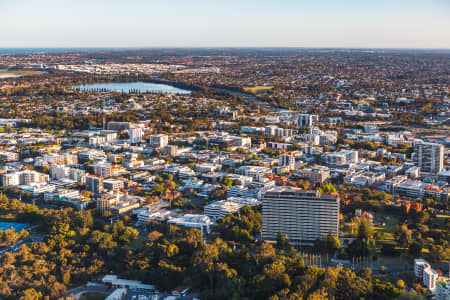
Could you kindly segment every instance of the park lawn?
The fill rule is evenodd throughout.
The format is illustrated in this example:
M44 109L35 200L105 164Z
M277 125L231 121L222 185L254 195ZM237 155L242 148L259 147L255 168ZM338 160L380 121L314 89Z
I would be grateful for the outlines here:
M80 296L80 300L104 300L108 295L108 294L97 292L89 292L85 293Z
M376 263L379 264L385 265L392 264L401 264L405 265L409 263L407 259L403 255L395 256L389 257L391 256L385 256L379 255L377 260Z
M395 235L395 228L399 221L399 217L394 216L390 215L384 215L382 216L386 218L386 224L383 228L383 226L375 226L372 228L376 231L380 231L382 232L384 237L382 242L395 243L396 243L394 233ZM387 216L388 217L390 218L388 220Z
M440 214L436 215L437 218L450 219L450 215L445 215Z
M395 228L399 223L399 217L393 216L388 216L391 218L387 219L386 217L386 225L383 230L386 235L386 233L390 234L394 234L395 232Z
M273 86L256 86L252 87L248 87L244 88L245 91L254 94L259 94L266 93L272 90L273 90Z

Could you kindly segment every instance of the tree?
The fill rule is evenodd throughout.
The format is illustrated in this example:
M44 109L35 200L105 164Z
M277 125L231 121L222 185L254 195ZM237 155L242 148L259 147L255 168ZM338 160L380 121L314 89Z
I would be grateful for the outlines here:
M163 184L160 184L155 186L151 189L156 193L161 194L165 189L165 188Z
M325 288L323 288L316 291L315 291L307 297L307 300L325 300L329 299L328 296L328 294Z
M369 221L366 219L362 219L360 224L358 228L358 233L356 239L348 246L347 251L350 257L358 256L361 257L361 256L365 257L369 255L370 249L369 248L373 241L373 230L370 225Z
M232 185L232 180L227 176L226 175L223 181L224 185L228 186L226 187L231 187Z
M220 256L224 255L232 251L231 250L226 243L225 243L220 239L216 239L213 243L209 244L204 244L201 249L197 251L194 255L194 266L196 266L208 274L210 285L210 289L213 293L215 279L219 274L223 274L224 277L229 278L236 275L236 271L232 269L229 269L227 264L220 261Z
M324 183L320 186L319 191L322 193L330 193L337 192L336 188L330 183Z
M422 246L420 242L416 241L415 241L409 245L408 254L412 257L416 257L420 256L420 255L422 251Z
M372 294L374 297L374 299L396 299L396 298L399 294L399 290L390 282L384 280L376 279L373 282L373 289Z
M405 224L396 227L396 234L395 232L398 241L401 246L405 248L408 248L412 241L412 234L407 225Z
M105 251L105 252L110 249L115 249L113 248L117 247L117 243L113 240L113 236L109 233L96 230L92 232L92 236L90 240L90 243L94 245L99 249Z
M332 254L338 249L339 249L341 245L339 239L336 237L332 235L331 231L329 231L328 234L324 235L321 242L323 249L325 249L325 252Z
M339 274L337 282L336 291L336 300L342 300L359 299L369 292L371 289L371 282L358 276L350 269L343 269Z
M275 256L275 250L272 245L268 243L263 242L257 247L256 252L256 258L258 262L265 259L270 258Z
M362 219L360 224L358 228L358 233L357 238L362 240L371 241L373 236L373 230L370 224L369 220L365 219Z
M41 298L42 297L42 293L37 291L33 288L28 288L30 289L25 289L22 293L22 297L21 295L20 300L36 300Z
M129 243L137 238L139 234L139 232L135 229L131 227L127 226L124 225L122 221L119 221L114 224L113 229L113 238L117 241L122 244L129 244Z
M398 288L403 289L406 287L405 282L403 280L399 279L398 281L397 279L396 285Z

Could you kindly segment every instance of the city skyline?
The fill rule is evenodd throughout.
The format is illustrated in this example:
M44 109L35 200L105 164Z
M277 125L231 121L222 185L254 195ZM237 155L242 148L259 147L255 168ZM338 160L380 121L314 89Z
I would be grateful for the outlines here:
M371 1L323 1L319 4L312 1L230 1L221 4L201 0L194 4L189 4L179 0L161 2L145 1L133 1L125 3L118 1L79 1L75 3L63 3L52 0L45 0L38 3L27 1L0 1L0 18L4 26L0 26L0 47L122 47L133 48L162 47L262 47L363 48L429 48L450 49L450 4L446 1L383 1L375 3Z

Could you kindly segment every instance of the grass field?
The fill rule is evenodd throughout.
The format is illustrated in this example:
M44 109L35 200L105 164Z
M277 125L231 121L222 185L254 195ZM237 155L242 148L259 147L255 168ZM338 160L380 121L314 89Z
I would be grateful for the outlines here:
M403 255L390 257L386 256L379 255L377 260L376 263L379 264L385 265L394 264L404 264L404 265L408 264L408 260Z
M273 90L273 86L256 86L254 87L250 87L244 88L245 91L253 94L259 94L266 93L272 90Z
M88 292L81 295L80 300L104 300L108 295L103 293L97 292Z

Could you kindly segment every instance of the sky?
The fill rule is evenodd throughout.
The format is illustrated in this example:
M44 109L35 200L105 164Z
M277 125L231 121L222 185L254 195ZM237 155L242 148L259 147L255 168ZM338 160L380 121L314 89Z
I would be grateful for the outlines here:
M450 0L264 0L59 0L0 0L0 48L15 47L334 47L357 48L450 48Z

